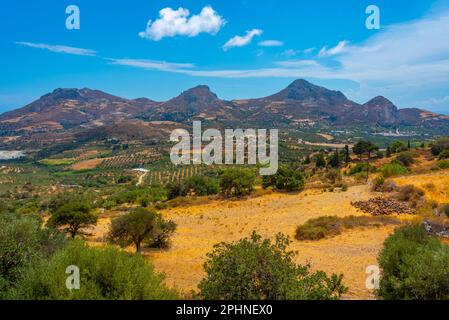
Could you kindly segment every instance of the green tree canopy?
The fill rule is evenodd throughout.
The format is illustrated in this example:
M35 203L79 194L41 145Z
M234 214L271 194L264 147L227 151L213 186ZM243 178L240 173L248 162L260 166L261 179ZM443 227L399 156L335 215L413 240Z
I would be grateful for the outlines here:
M379 147L370 141L361 140L354 145L353 150L354 154L359 155L360 159L362 159L363 154L367 154L369 159L370 157L371 159L371 154L375 151L379 150Z
M290 240L281 234L277 235L275 243L263 238L254 232L250 238L245 238L235 243L222 243L215 246L213 252L209 253L204 268L207 275L199 284L200 298L218 300L299 300L338 299L347 290L342 283L342 275L333 275L329 277L322 270L311 274L309 266L296 265L293 259L295 253L287 251Z
M68 233L72 238L79 234L81 229L88 227L97 223L97 216L91 210L90 205L85 202L79 201L74 201L63 205L56 210L52 215L47 224L51 227L65 227L64 231Z
M174 232L176 225L171 221L166 221L156 212L142 208L138 208L122 216L116 218L112 220L109 232L107 238L110 243L125 247L126 247L134 243L137 254L141 252L142 243L154 247L163 247L168 245L168 239L170 234Z
M232 168L230 169L226 169L221 173L220 178L220 184L221 190L224 195L228 197L236 196L237 197L248 195L253 191L256 177L253 171L249 169Z
M305 181L303 173L301 171L292 169L292 168L285 166L281 166L276 174L271 176L264 176L263 179L263 184L262 184L264 188L273 187L278 190L289 191L287 192L299 191L303 190L305 185Z

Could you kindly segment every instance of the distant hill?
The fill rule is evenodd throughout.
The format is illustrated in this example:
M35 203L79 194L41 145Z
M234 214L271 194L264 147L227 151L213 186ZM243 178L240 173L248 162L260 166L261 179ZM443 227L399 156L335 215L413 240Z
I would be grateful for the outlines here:
M161 126L161 121L172 124L188 125L194 120L198 120L244 128L249 126L294 128L306 125L349 126L359 125L388 127L401 126L412 126L416 128L424 128L441 129L447 132L449 128L449 116L440 115L429 111L413 108L399 109L385 97L376 97L362 105L349 100L342 92L330 90L313 84L305 80L296 80L284 89L272 95L262 98L228 101L220 99L208 86L201 85L183 92L177 97L165 102L157 102L146 98L134 99L124 99L101 91L88 89L58 89L23 107L0 115L0 137L13 137L15 142L25 134L30 142L36 134L45 141L46 134L54 141L58 140L55 135L61 134L66 136L84 130L104 132L106 127L108 135L114 135L115 131L122 135L129 131L137 139L135 132L145 132L150 135L151 127ZM7 144L12 138L4 138L0 143Z
M56 89L51 93L44 95L39 99L19 109L8 112L0 115L0 130L5 131L16 131L41 132L68 129L79 126L84 126L88 127L106 125L119 121L132 118L138 114L155 106L156 102L146 99L142 99L130 100L117 97L97 90L83 89Z

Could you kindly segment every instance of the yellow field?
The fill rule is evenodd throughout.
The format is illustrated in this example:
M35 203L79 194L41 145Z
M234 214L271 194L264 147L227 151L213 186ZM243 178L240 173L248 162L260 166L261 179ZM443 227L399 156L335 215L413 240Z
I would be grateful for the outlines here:
M385 240L394 230L394 226L349 230L336 237L317 241L296 241L294 237L296 227L310 219L327 215L344 216L364 214L350 204L353 201L370 199L375 196L366 185L350 187L347 192L325 192L318 190L308 190L299 194L282 194L274 193L239 201L226 201L216 200L196 205L174 208L162 211L163 217L174 220L178 227L172 238L172 244L169 250L147 250L143 253L151 260L157 271L166 273L166 281L169 286L175 287L188 294L192 290L196 290L197 285L204 276L203 265L206 259L206 254L212 251L214 245L220 242L231 242L249 236L254 229L265 237L273 238L280 231L294 239L290 249L298 252L296 262L302 264L310 263L313 270L321 269L328 273L344 273L344 284L350 288L344 299L374 299L374 294L365 287L366 275L365 271L368 266L377 264L377 257ZM412 184L425 189L428 197L441 203L445 202L449 203L449 177L448 170L424 174L394 178L399 185ZM94 231L93 241L98 243L107 231L111 215L105 213ZM415 217L402 215L399 219L404 220L416 219Z
M236 241L251 234L254 229L264 236L272 238L280 231L293 239L296 227L310 219L326 215L346 216L363 214L350 205L350 201L370 199L371 195L367 186L356 186L343 193L306 192L298 195L273 194L247 200L231 202L219 201L204 205L166 210L163 214L167 218L173 219L179 226L172 240L172 247L166 251L151 251L147 253L157 270L166 273L168 285L177 287L186 292L193 290L204 275L202 266L206 258L206 254L212 250L214 243ZM294 240L290 249L298 252L297 263L311 263L313 270L320 269L327 272L344 273L345 283L350 289L345 299L372 299L374 294L365 288L366 266L376 264L377 256L386 237L392 233L394 227L384 227L380 228L353 230L331 239L301 242Z
M438 202L439 203L449 203L449 170L443 170L424 174L407 176L395 178L394 181L400 185L407 185L412 184L426 191L426 196L430 199Z

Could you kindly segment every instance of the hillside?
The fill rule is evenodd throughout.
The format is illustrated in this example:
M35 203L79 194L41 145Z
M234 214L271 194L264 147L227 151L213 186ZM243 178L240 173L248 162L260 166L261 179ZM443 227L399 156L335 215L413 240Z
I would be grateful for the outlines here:
M394 128L400 126L408 126L414 130L427 129L437 134L449 131L449 117L416 108L399 109L385 97L377 97L362 105L349 100L343 93L315 85L303 80L296 80L286 88L270 96L262 98L230 101L222 100L206 86L198 86L182 93L177 97L165 102L157 102L144 98L131 100L114 96L101 91L88 89L58 89L23 107L0 115L0 145L4 148L39 148L46 144L69 140L75 135L87 130L107 131L107 138L123 134L128 126L132 132L147 131L146 126L153 126L152 121L189 125L193 120L202 120L213 126L252 127L271 127L295 129L330 127L336 126L345 128L359 126ZM159 139L159 137L145 134L145 138Z

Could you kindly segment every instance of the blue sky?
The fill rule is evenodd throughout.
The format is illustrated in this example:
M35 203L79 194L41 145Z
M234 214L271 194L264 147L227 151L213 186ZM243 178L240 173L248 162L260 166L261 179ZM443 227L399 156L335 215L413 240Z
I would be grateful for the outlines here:
M59 87L94 88L128 98L146 97L160 101L168 99L193 86L206 84L223 99L230 99L266 96L280 90L296 78L304 78L317 84L343 91L349 98L362 103L378 95L384 95L400 107L419 107L449 114L449 1L415 0L344 0L339 1L263 0L208 0L175 1L165 0L106 1L102 0L40 1L2 0L0 4L0 112L25 105L38 97ZM380 8L381 30L369 30L365 27L366 7L373 4ZM67 30L65 23L67 16L65 12L68 5L76 5L80 8L81 30Z

